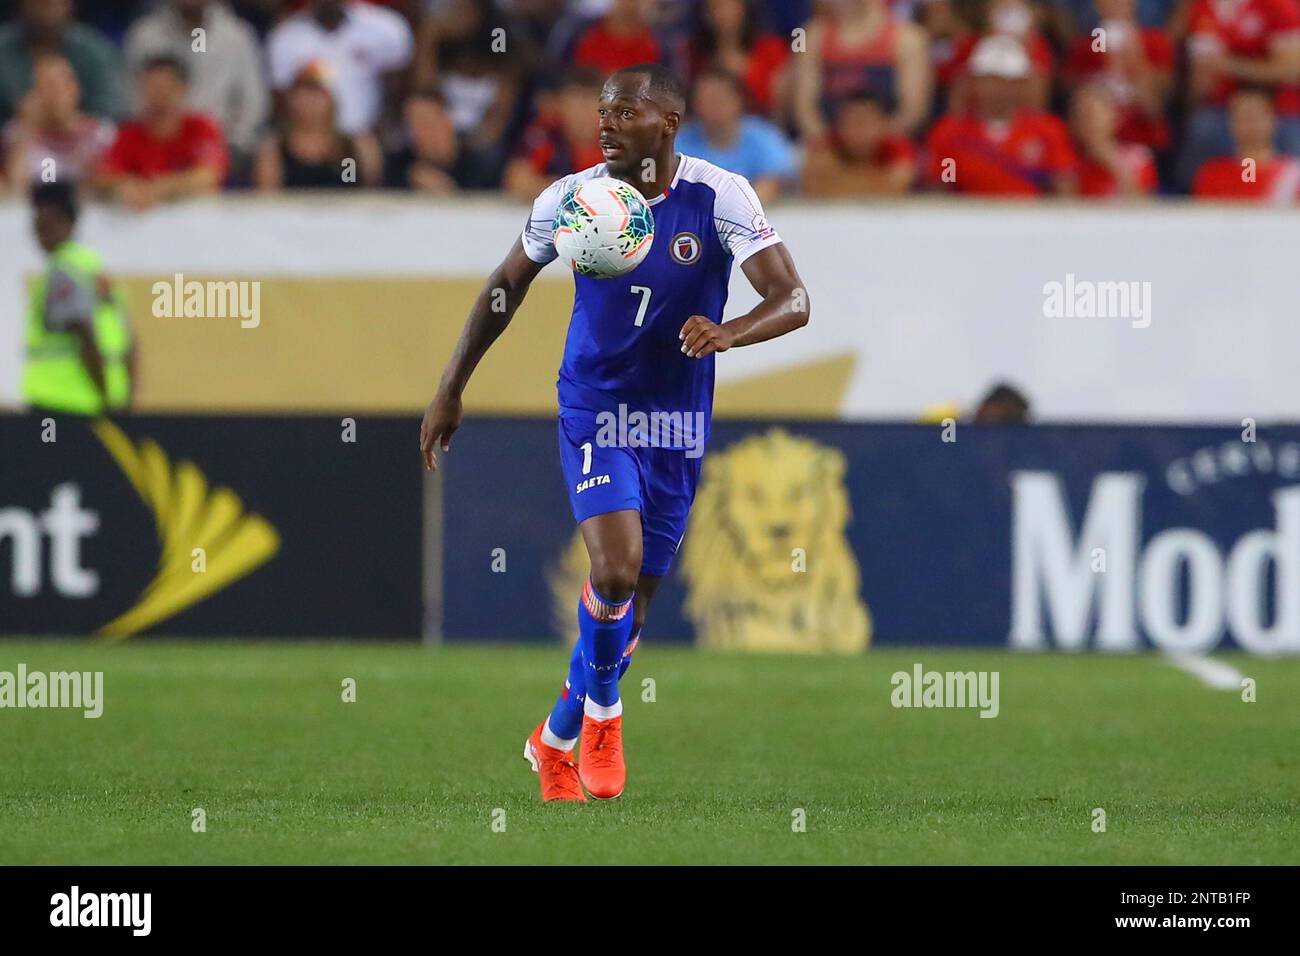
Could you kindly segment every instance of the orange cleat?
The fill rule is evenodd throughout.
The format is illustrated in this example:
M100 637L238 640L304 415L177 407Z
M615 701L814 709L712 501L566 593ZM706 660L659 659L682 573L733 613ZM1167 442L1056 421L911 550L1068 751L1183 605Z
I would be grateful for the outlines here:
M548 746L540 738L546 721L542 721L526 741L523 754L539 777L543 802L572 801L586 802L572 753Z
M626 771L622 742L622 716L601 720L584 715L581 739L581 757L578 771L583 785L591 796L598 799L613 799L621 795L625 787Z

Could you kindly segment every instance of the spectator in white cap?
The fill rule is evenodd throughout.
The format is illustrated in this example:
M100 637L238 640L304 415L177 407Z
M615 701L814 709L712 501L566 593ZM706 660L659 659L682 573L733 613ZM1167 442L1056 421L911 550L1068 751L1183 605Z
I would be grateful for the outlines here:
M1028 197L1075 192L1076 157L1066 125L1055 116L1026 104L1026 83L1031 71L1030 58L1020 43L1009 36L993 35L981 39L971 54L970 71L973 82L973 110L967 115L949 115L934 125L929 138L929 168L931 181L941 188L974 194Z
M949 111L968 111L972 108L973 87L971 57L982 39L997 36L1005 37L1019 43L1029 58L1029 68L1023 94L1026 105L1047 109L1054 68L1054 57L1051 46L1039 28L1044 8L1027 0L982 0L976 5L972 25L976 31L957 37L952 54L953 63L949 68L953 75L948 101Z

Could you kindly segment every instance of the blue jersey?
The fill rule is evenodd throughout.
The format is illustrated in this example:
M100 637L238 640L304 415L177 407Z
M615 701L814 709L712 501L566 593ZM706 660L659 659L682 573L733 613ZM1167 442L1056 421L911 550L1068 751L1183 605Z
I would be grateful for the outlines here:
M699 314L721 323L732 265L781 240L768 224L757 196L744 178L699 159L679 154L680 161L670 188L650 201L655 221L655 238L647 258L626 276L604 280L575 274L575 300L557 385L560 412L618 412L620 407L650 415L661 413L712 414L714 357L689 358L681 352L680 330L689 317ZM558 205L573 183L609 174L604 163L557 180L537 198L522 238L525 253L535 262L546 263L556 258L551 226Z

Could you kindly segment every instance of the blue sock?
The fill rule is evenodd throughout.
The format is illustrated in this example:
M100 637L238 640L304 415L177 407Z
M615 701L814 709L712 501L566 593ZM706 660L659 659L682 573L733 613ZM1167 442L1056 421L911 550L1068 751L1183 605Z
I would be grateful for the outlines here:
M547 723L552 733L560 739L571 740L578 737L581 731L584 703L586 696L586 671L582 654L582 640L575 642L570 661L568 678L550 713ZM632 663L632 656L640 636L640 629L636 629L628 642L620 662L618 673L620 681Z
M571 740L578 737L581 729L585 696L585 672L582 654L582 644L580 640L575 643L569 666L569 675L563 690L557 699L548 719L549 726L553 734L560 739Z
M633 626L633 596L620 603L609 602L598 594L588 579L584 586L578 609L580 634L579 641L585 665L585 690L592 703L610 707L619 701L618 681L622 671L623 657Z
M623 657L620 664L618 676L620 682L632 663L632 657L640 637L641 629L637 628L631 636L625 649Z

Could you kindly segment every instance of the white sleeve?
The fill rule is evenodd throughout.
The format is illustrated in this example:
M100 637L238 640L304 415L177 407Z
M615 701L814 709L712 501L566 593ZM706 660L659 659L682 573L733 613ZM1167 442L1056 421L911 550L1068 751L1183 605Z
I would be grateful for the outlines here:
M740 265L751 256L763 249L782 241L768 222L757 195L744 177L732 174L719 184L714 203L714 224L721 244L733 256L736 265Z
M571 182L572 176L566 176L552 184L538 196L533 205L521 238L524 250L530 259L541 264L549 263L557 257L553 239L553 224L557 209Z
M67 331L78 325L92 325L95 303L91 292L68 273L57 267L51 270L47 280L45 310L46 327L52 331Z
M266 52L269 73L273 87L278 90L286 89L291 86L303 58L301 48L301 43L297 42L295 26L292 22L285 22L273 29L267 37Z
M369 45L374 56L377 68L382 72L388 72L403 68L410 62L413 49L413 40L410 28L402 16L388 9L376 7L371 10L373 17L373 28L370 32Z

